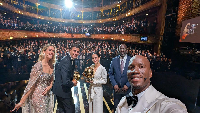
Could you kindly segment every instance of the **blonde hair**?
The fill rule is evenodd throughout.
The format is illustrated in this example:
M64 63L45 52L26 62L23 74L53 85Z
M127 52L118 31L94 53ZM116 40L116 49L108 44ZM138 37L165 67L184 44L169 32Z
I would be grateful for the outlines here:
M43 46L42 50L40 52L39 59L38 57L38 62L43 60L44 59L44 55L43 52L46 51L49 46L53 46L55 50L54 53L54 54L53 58L49 61L53 64L51 65L55 65L56 61L56 49L55 45L51 44L45 44L47 45Z

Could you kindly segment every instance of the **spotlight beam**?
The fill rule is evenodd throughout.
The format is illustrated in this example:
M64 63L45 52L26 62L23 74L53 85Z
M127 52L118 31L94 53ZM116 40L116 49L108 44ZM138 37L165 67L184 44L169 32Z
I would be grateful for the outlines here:
M65 6L68 8L72 8L73 4L72 0L65 0Z

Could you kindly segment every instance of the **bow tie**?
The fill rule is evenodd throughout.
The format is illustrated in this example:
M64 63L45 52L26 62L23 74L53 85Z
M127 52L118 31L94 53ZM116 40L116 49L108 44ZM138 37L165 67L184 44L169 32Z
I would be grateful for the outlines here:
M132 108L135 107L138 101L138 97L136 96L126 96L127 102L129 107L132 103L133 104Z

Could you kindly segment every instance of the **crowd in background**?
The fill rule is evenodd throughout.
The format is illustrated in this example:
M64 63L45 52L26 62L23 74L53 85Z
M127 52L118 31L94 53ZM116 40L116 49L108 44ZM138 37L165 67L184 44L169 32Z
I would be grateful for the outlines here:
M37 61L41 50L40 49L42 46L48 43L55 44L57 49L56 56L57 54L57 62L61 62L60 61L66 54L69 50L71 43L76 43L76 42L80 43L81 48L81 52L77 60L75 61L76 65L76 70L82 73L84 69L92 64L91 56L93 52L99 52L101 55L101 61L100 61L103 66L106 67L107 71L109 70L110 63L112 59L118 55L119 47L119 46L121 42L106 41L98 40L86 40L78 39L80 40L59 39L54 38L50 39L41 39L37 40L31 39L10 41L6 42L6 41L1 42L0 53L0 71L4 73L12 73L17 74L30 73L32 67ZM154 52L154 54L152 50L152 45L134 44L127 43L127 53L129 56L138 55L142 55L148 58L151 63L151 64L153 71L167 71L171 70L171 63L172 63L171 59L167 59L164 54L158 55Z
M152 0L135 0L135 2L132 1L134 0L128 0L119 6L116 5L115 7L108 9L104 10L103 12L101 11L94 11L86 12L88 11L83 12L83 16L81 11L77 11L77 8L88 8L99 7L106 6L114 4L124 2L121 0L94 0L96 1L90 0L83 0L82 2L78 1L73 1L73 7L69 9L70 8L66 8L64 1L51 1L51 4L54 4L59 5L58 8L53 9L48 7L49 6L42 6L42 4L37 7L37 4L32 1L28 0L25 1L21 0L3 0L3 2L5 2L21 10L24 10L30 13L36 14L49 17L58 18L69 19L82 20L94 20L99 19L110 18L121 15L121 14L126 13L127 13L134 8L136 8ZM47 2L42 0L39 2ZM62 9L62 13L60 9L60 7Z
M66 23L49 21L38 18L34 18L25 16L21 14L9 11L2 7L0 7L0 29L6 29L21 30L42 32L61 33L81 34L85 34L88 36L92 34L151 34L155 34L156 28L157 19L153 14L150 16L134 16L119 20L120 21L114 21L109 23L87 24ZM74 43L74 40L60 40L55 38L50 40L33 40L29 39L25 40L6 42L2 43L0 48L1 60L0 58L1 67L1 71L7 72L11 72L19 74L26 73L30 73L32 67L37 61L40 52L40 48L47 43L54 43L57 47L57 54L56 52L58 62L65 56L70 47L70 43ZM92 64L91 57L91 52L99 52L101 55L101 63L108 71L110 63L113 58L118 55L119 42L107 41L97 41L99 40L87 41L79 40L81 43L81 53L78 60L76 62L77 70L81 72L88 66ZM165 55L158 55L152 51L153 45L135 44L128 45L127 53L130 57L137 54L145 56L151 61L152 65L152 69L155 71L166 71L170 69L170 64L171 60L166 58L165 59ZM84 12L85 17L82 19L91 19L91 14L93 14L94 19L104 18L108 18L119 15L126 12L131 9L136 8L150 1L151 0L135 0L134 4L132 0L127 1L128 4L124 3L118 7L118 6L112 9L106 10L100 15L99 12ZM5 0L4 2L8 3L20 9L25 9L20 7L24 1L20 0L16 1L9 1ZM33 8L35 4L28 1L25 1L25 4L27 4L26 11L33 13L38 10ZM51 9L50 13L43 16L53 16L54 12L59 18L59 12L56 12L56 9ZM104 4L107 5L112 2L121 2L123 1L111 0L106 1L104 0ZM74 12L70 12L70 19L76 19L77 16L72 17ZM43 15L45 11L41 12L40 7L37 13ZM86 1L91 2L90 0ZM63 12L64 15L66 12Z
M140 19L136 18L132 18L123 20L120 20L120 22L116 22L101 24L73 24L58 22L52 22L45 20L28 17L7 11L1 11L0 16L0 29L9 29L20 30L33 31L42 32L61 33L68 33L81 34L85 34L86 32L92 34L155 34L156 28L156 18L154 18L151 22L146 18Z

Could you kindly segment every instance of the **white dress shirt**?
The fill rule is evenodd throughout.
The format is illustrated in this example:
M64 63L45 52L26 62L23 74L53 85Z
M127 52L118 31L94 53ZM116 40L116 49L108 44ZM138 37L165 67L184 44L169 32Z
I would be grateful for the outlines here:
M149 88L148 86L148 88L136 95L134 95L138 97L138 102L140 99L143 95ZM132 103L129 107L129 111L133 110L132 109L132 105L133 105ZM132 90L129 94L131 96L135 96L132 94Z
M127 56L127 54L126 54L122 60L121 57L120 58L120 64L121 66L121 62L123 59L124 63L124 67L125 67ZM124 69L123 68L123 70L124 70Z

